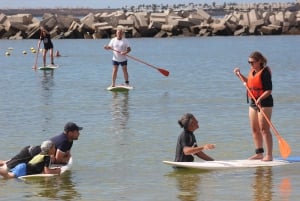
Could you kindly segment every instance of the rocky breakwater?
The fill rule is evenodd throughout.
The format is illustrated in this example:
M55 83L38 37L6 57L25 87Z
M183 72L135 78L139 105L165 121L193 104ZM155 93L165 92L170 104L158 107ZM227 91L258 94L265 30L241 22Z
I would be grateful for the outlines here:
M127 12L121 11L97 13L90 13L81 18L47 13L44 14L41 20L34 17L30 14L19 14L8 16L4 14L0 14L0 38L5 39L37 39L39 36L39 27L44 26L50 31L52 39L69 39L81 38L90 39L111 38L114 34L117 26L123 26L126 32L126 36L135 38L140 37L150 37L201 36L224 36L259 35L300 34L300 13L299 9L295 11L266 11L255 9L247 11L234 11L221 18L212 16L202 9L198 9L191 11L175 11L168 9L161 13L141 12Z

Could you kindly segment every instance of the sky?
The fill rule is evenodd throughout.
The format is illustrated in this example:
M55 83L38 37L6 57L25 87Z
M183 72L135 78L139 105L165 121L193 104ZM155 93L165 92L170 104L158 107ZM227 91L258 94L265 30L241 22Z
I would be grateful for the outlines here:
M262 0L264 1L256 0L225 0L219 1L221 0L216 1L208 0L142 0L144 1L138 0L0 0L0 9L15 8L21 9L24 8L97 8L119 8L126 7L135 6L143 4L149 5L154 4L159 4L157 5L164 4L162 5L169 4L171 5L176 4L187 4L191 3L198 4L202 4L206 3L210 5L213 1L218 5L222 5L224 2L229 3L270 3L277 2L285 3L290 2L295 4L296 0Z

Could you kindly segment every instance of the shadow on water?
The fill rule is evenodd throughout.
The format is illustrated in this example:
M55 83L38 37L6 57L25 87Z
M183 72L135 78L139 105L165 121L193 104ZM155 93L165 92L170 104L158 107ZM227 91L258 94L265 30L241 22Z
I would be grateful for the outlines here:
M72 175L70 171L63 174L65 175L60 176L50 177L46 177L42 178L38 177L27 179L25 181L26 184L30 185L29 190L31 191L26 193L25 197L29 198L33 198L38 197L48 198L52 200L62 200L67 201L77 199L78 199L82 196L77 192L76 188L76 186L72 181Z
M129 97L129 92L112 92L111 111L112 118L114 121L115 128L118 130L121 129L123 130L126 129L127 124L129 117L128 103Z
M290 200L290 198L292 191L292 185L289 178L283 177L280 184L276 184L273 180L274 175L273 172L272 167L259 167L254 169L253 176L253 181L250 185L252 192L252 197L251 195L253 201L269 201L274 199L280 197L280 200L286 201ZM178 199L182 201L195 201L200 200L201 195L199 190L205 181L206 173L214 173L214 171L206 170L202 170L183 168L174 168L174 170L166 175L165 176L176 179L176 184L178 191ZM236 172L231 174L233 177L237 175ZM229 195L224 194L224 198ZM223 182L220 180L221 184Z
M208 170L200 170L184 168L174 168L174 171L173 171L165 176L175 178L177 182L178 194L177 196L179 200L186 201L197 201L199 196L199 194L198 190L201 182L201 177L200 179L201 173L211 172Z
M51 109L48 108L52 105L53 105L53 89L55 85L54 78L54 70L52 70L46 71L46 70L42 72L42 75L39 75L39 77L41 84L41 89L40 96L42 105L41 107L42 115L41 113L43 120L44 118L43 129L43 130L47 130L49 123L54 117Z
M267 201L272 200L273 184L273 176L272 167L262 167L260 168L256 168L256 172L254 174L254 181L252 186L253 192L253 201Z
M283 178L279 186L279 190L278 192L277 188L273 188L276 186L273 180L273 176L274 176L273 172L272 167L259 167L255 169L257 170L254 174L254 181L252 185L253 193L253 201L268 201L277 196L273 195L276 193L279 193L280 199L281 200L290 200L289 198L291 191L292 187L289 178Z

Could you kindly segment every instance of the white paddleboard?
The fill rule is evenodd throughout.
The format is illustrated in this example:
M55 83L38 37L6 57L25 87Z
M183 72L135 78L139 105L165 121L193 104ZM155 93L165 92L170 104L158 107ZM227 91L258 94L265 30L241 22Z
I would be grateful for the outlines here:
M113 87L110 86L106 89L109 91L121 92L125 92L133 89L133 87L128 85L117 85Z
M285 160L261 161L263 160L226 160L222 161L218 160L220 161L213 161L193 162L180 162L168 161L164 161L162 162L166 164L175 167L180 167L197 169L210 170L230 169L233 168L249 168L260 167L275 166L286 165L291 163Z
M50 64L49 65L42 67L37 68L40 70L54 70L60 66L53 64L55 65Z
M61 167L61 171L60 175L64 174L67 171L71 169L73 162L72 156L67 164L65 165L56 164L52 164L51 167L52 168ZM58 175L56 174L48 174L40 173L42 174L37 174L27 175L19 177L17 178L22 179L24 179L22 180L31 178L44 177L52 177Z

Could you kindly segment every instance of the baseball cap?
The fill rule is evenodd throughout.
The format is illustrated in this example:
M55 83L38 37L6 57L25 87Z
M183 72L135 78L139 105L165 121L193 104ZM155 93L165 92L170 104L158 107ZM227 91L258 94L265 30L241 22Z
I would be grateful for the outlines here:
M83 129L83 127L79 127L79 126L72 122L69 122L65 125L64 130L66 132L73 131L77 130L78 131Z

